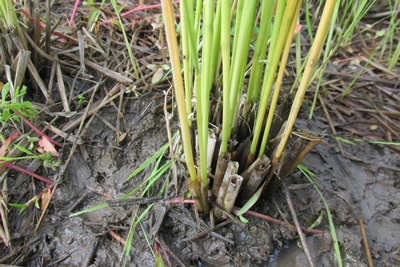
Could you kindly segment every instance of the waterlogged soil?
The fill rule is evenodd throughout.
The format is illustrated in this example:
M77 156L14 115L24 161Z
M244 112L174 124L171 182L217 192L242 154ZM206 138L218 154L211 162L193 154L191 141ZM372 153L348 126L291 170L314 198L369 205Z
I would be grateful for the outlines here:
M211 226L208 218L199 217L199 226L192 206L180 204L168 205L162 200L157 200L150 211L136 228L128 258L124 256L123 246L112 233L126 240L134 215L143 213L147 205L115 205L73 217L70 214L117 198L137 187L150 173L154 164L127 182L123 182L135 169L167 142L167 131L163 114L157 112L156 106L163 102L152 95L139 99L133 99L126 103L121 131L127 135L118 142L116 131L103 123L106 121L115 127L117 114L116 109L112 106L102 109L90 125L82 145L78 146L65 173L54 194L49 210L37 232L35 228L40 212L31 207L21 214L15 209L10 209L9 224L12 248L0 244L0 263L27 266L136 266L154 266L153 243L159 244L161 253L172 266L309 266L308 262L296 233L283 226L247 215L248 223L243 224L232 221L212 232L204 233ZM346 158L342 155L333 139L325 137L330 146L318 145L302 163L316 175L313 180L320 190L330 209L345 266L366 266L366 255L358 221L362 218L375 266L400 266L400 185L398 177L400 156L388 147L363 143L352 145L344 144ZM312 184L298 171L294 171L287 184L300 224L307 225L315 221L323 213L321 223L315 228L327 231L325 235L307 235L306 239L316 266L337 266L323 200ZM273 217L293 223L284 194L280 189L271 197L263 196L252 210ZM31 197L32 183L28 177L23 182L16 172L9 172L8 182L10 201L23 203ZM323 133L328 127L316 117L312 121L298 120L298 127L317 133ZM185 183L179 174L179 196L185 192ZM153 190L157 193L169 174L155 184ZM174 197L175 186L170 182L167 198ZM66 158L72 144L66 144L63 154ZM179 127L172 120L171 127L175 131Z

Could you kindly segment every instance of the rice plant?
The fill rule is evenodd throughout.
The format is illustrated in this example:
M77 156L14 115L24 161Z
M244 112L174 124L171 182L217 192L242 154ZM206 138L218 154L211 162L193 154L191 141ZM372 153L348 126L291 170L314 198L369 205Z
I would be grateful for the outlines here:
M176 99L177 104L186 164L188 171L187 187L196 201L196 205L199 211L206 213L210 212L208 190L212 190L211 199L229 212L238 195L242 202L251 199L254 203L260 193L274 177L284 178L311 149L316 143L315 139L301 136L289 150L287 146L303 99L319 59L335 8L336 1L326 1L316 34L301 73L297 73L300 81L292 86L297 90L293 99L282 86L290 49L296 32L302 1L210 1L180 1L179 12L180 22L180 33L178 41L175 20L175 15L171 1L163 0L162 4ZM221 217L220 213L215 209L216 216Z

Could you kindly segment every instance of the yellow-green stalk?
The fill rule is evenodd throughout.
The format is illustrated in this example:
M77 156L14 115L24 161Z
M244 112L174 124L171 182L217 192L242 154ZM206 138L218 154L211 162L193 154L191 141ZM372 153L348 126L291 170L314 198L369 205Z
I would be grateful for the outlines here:
M329 23L331 19L335 6L337 0L327 0L325 4L324 8L315 38L312 46L310 52L303 75L291 109L286 127L279 145L276 152L274 161L277 162L279 161L285 148L299 111L306 91L309 85L309 83L319 57L329 27Z
M262 60L265 56L269 38L270 36L270 28L272 21L272 16L274 9L275 5L275 1L268 0L270 1L262 1L261 6L260 24L260 28L255 46L255 49L252 61L253 60L249 83L244 114L245 119L247 117L247 113L253 103L255 103L258 99L260 90L260 86L263 68L265 65L265 61Z
M199 147L200 165L201 191L203 199L203 208L207 211L209 206L205 202L209 201L206 198L207 194L208 184L207 161L208 151L207 153L208 143L208 133L210 89L213 81L212 66L213 33L214 11L214 0L205 0L203 6L203 41L201 73L201 84L199 88L196 88L197 114L197 123Z
M275 77L277 67L281 56L284 43L287 37L287 34L293 13L296 5L295 5L294 1L288 1L285 13L285 1L278 1L272 36L267 61L266 70L264 76L264 80L260 100L259 108L257 114L252 142L250 149L250 153L247 164L249 165L253 162L256 152L263 125L266 112ZM290 23L282 23L284 20L284 16L291 16L286 18Z
M223 121L222 128L222 137L221 152L226 154L228 141L231 137L232 131L238 117L237 110L240 90L242 90L245 68L248 56L249 47L251 35L253 28L257 4L257 0L250 0L243 4L243 9L241 13L240 23L238 23L238 19L235 19L237 23L235 27L239 27L238 33L235 37L234 46L232 55L230 77L229 99L224 99L224 110L228 114L222 115L227 119ZM239 2L238 8L240 8L240 0ZM227 91L227 88L222 89ZM225 107L228 104L228 108Z
M301 1L298 1L295 6L295 9L290 21L286 21L289 26L289 29L287 33L286 41L282 55L279 72L275 80L276 82L274 91L269 110L266 124L262 141L259 151L258 157L262 157L264 154L267 142L271 128L273 120L275 116L275 111L282 83L284 72L286 65L292 40L292 38L297 20L298 20L298 15L300 11L301 5ZM291 16L289 15L284 17L288 18L287 19ZM291 12L291 10L288 11Z
M184 86L189 89L193 84L193 71L194 59L193 50L197 52L196 48L190 47L190 42L195 43L189 38L193 37L194 27L193 19L191 15L192 13L184 10L189 8L188 7L193 6L193 2L194 1L190 0L180 2L181 26L181 39L183 59L184 82ZM186 112L190 113L192 106L192 90L185 90L185 94ZM188 121L190 127L192 127L192 120ZM197 63L197 56L196 61Z
M229 121L230 116L229 111L229 98L231 85L230 72L230 23L231 19L230 12L230 1L222 1L221 14L221 51L222 61L223 93L223 131L228 128L228 125L224 125ZM227 152L227 145L229 138L227 134L223 139L221 150L221 153L224 154Z
M184 150L186 165L188 169L190 177L188 185L190 191L194 196L196 201L196 205L200 212L204 210L201 201L197 198L201 197L199 184L197 178L193 155L191 143L190 133L185 102L185 96L183 84L180 67L179 52L176 36L176 33L174 23L174 16L172 8L172 4L170 0L162 0L162 10L165 24L168 46L172 70L175 89L174 91L178 107L178 113L181 126L182 141Z

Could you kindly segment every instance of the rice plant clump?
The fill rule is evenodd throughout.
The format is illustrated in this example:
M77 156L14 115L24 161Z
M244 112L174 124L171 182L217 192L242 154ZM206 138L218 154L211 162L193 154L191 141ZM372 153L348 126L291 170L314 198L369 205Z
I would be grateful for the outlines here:
M319 140L304 134L297 134L297 139L289 149L287 145L306 90L310 82L326 36L336 1L326 2L319 26L303 66L296 74L299 79L294 79L293 86L295 93L290 93L282 85L291 46L299 29L298 22L302 1L195 1L181 1L179 6L180 16L180 30L179 41L176 33L173 9L170 1L164 0L162 5L174 82L175 95L177 102L186 164L189 176L187 183L189 190L196 200L196 207L204 213L210 212L208 189L212 192L211 199L224 209L230 212L238 196L244 202L253 196L258 195L268 185L276 187L314 146ZM216 209L216 217L224 217Z

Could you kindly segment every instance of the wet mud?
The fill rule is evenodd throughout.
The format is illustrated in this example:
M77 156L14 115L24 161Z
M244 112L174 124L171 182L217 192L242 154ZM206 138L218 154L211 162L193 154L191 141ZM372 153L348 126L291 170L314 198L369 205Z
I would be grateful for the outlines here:
M156 204L134 233L130 257L124 257L123 247L109 232L113 232L126 239L134 211L133 205L112 206L70 218L71 213L91 207L116 198L138 186L150 172L145 170L127 183L123 183L131 172L167 142L164 117L153 110L158 103L148 98L131 101L125 107L122 131L126 133L126 138L118 143L114 130L104 124L104 120L114 125L117 114L112 106L98 113L102 120L95 117L85 137L85 143L77 149L54 196L49 210L37 232L34 231L40 211L30 208L21 214L15 209L11 210L9 219L12 239L12 248L0 244L0 263L30 266L120 266L125 262L127 266L154 266L154 257L145 239L151 237L151 242L157 241L168 255L172 266L307 266L308 262L296 233L285 227L246 215L249 221L246 225L231 222L209 233L202 233L211 226L208 218L200 218L200 227L196 223L196 218L191 204L166 205L163 201ZM363 221L374 262L377 266L395 266L400 264L399 244L400 222L400 186L398 175L400 156L387 147L365 143L354 145L345 145L346 157L341 154L332 138L326 137L330 147L318 145L302 163L317 176L313 179L324 195L332 214L343 259L345 266L367 266L358 220ZM305 226L314 221L326 209L316 189L296 170L287 183L300 223ZM326 214L317 228L328 231L323 235L307 235L307 242L316 266L337 266ZM263 196L252 210L292 222L283 192L279 189L273 197ZM15 187L18 174L10 172L9 193L13 202L22 202L30 197L31 184L29 179ZM324 132L324 122L299 120L299 128L306 128L319 133ZM182 195L185 189L183 179L180 184ZM172 186L168 197L174 196ZM151 232L156 224L160 227ZM177 124L173 123L172 128L177 129ZM139 212L146 206L140 205Z

